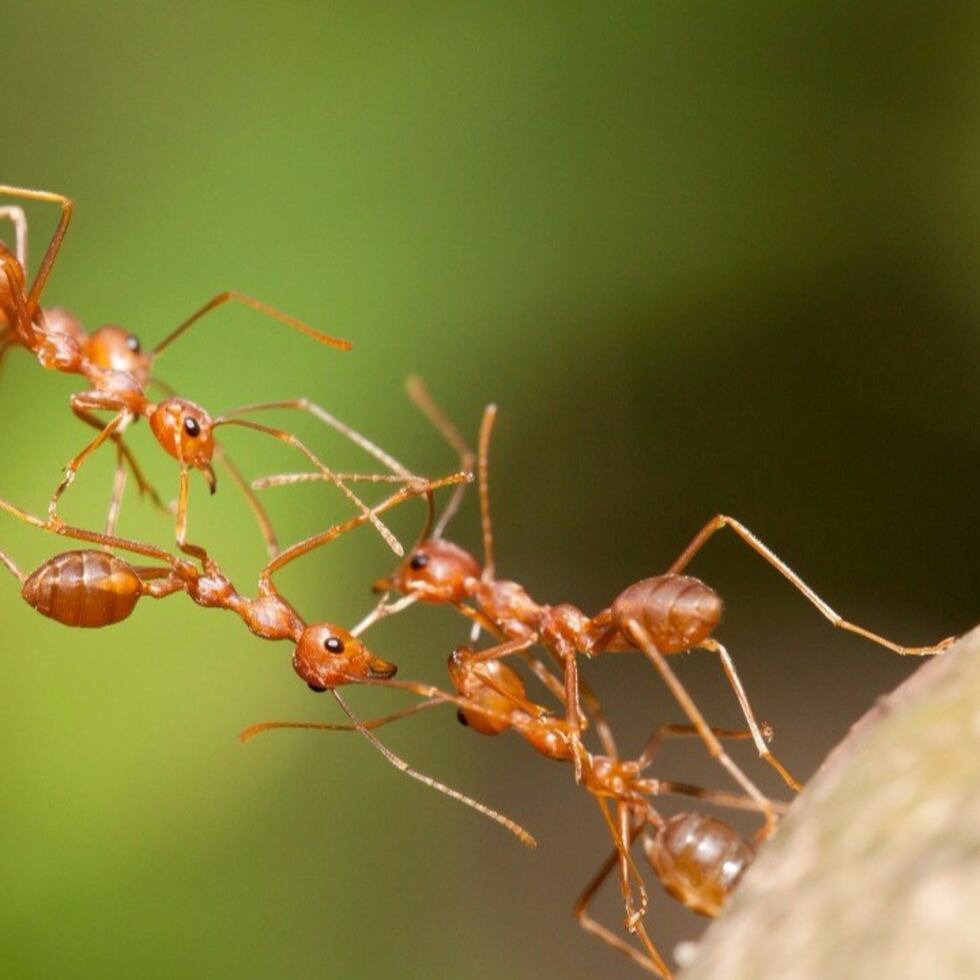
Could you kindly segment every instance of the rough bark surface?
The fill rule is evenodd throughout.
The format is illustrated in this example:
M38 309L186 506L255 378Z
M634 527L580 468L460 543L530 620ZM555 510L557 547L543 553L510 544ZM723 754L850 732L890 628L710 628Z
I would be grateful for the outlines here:
M927 663L893 693L881 699L831 755L787 815L776 838L766 846L740 886L725 916L712 925L681 980L900 980L977 980L980 976L980 626L942 655Z

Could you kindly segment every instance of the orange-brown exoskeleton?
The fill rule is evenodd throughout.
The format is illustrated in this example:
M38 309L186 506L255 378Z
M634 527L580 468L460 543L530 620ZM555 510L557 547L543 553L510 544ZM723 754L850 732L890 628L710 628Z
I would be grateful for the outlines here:
M574 762L578 751L582 787L594 797L614 843L614 854L604 862L575 905L575 915L584 929L627 955L650 972L668 978L673 975L642 924L648 902L642 876L630 852L634 841L642 834L645 853L654 873L672 897L701 914L716 916L752 857L752 848L721 820L692 813L665 819L650 801L654 796L679 795L730 808L759 810L757 800L648 775L648 770L661 743L668 738L696 735L693 726L659 726L637 760L621 760L612 742L610 753L594 754L577 747L569 722L528 699L523 679L501 659L479 660L466 648L455 650L449 660L449 675L456 694L450 695L430 685L392 680L388 685L411 691L427 700L388 716L363 723L373 728L445 702L456 706L460 722L482 735L498 735L510 730L522 737L540 754L555 761ZM588 909L592 898L615 868L618 872L628 930L639 939L639 949L590 917ZM262 732L283 728L334 730L350 727L322 722L262 722L241 733L246 740ZM715 738L749 739L751 732L711 729Z
M80 420L100 431L96 437L66 465L65 475L51 499L49 513L52 521L58 521L57 504L84 461L107 440L116 444L120 456L106 530L113 533L125 484L124 464L131 468L142 491L150 493L161 508L162 502L145 479L123 440L126 428L138 418L147 418L158 442L181 466L181 487L176 524L178 545L192 555L196 549L186 547L187 472L200 469L213 493L216 483L212 462L224 463L234 483L244 492L257 519L270 557L279 551L273 530L262 506L214 436L216 426L234 424L270 435L299 449L312 462L321 476L334 484L366 515L371 511L347 485L347 480L406 480L417 479L388 454L313 402L297 399L243 406L214 419L198 404L171 396L158 404L147 397L148 384L159 383L153 376L153 366L165 350L206 314L228 302L238 302L283 323L321 343L342 350L350 349L350 343L330 336L250 296L232 291L219 293L177 327L149 353L143 351L138 336L118 326L105 326L88 335L77 318L63 309L42 308L41 295L68 228L74 208L72 200L60 194L0 185L0 193L23 199L58 203L62 215L33 281L28 285L26 266L27 231L22 209L14 205L0 211L0 217L11 217L18 235L15 253L0 244L0 357L13 346L29 350L44 367L84 377L90 388L71 397L71 410ZM387 466L389 474L334 474L292 434L237 417L245 413L275 408L297 409L308 412L340 432ZM376 517L368 517L396 553L402 554L400 546ZM115 413L107 424L93 413L103 411Z
M141 597L161 598L184 591L199 606L229 610L238 615L253 634L267 640L283 640L293 644L292 668L316 692L330 691L352 723L398 769L493 819L531 847L535 840L514 821L414 769L384 746L355 716L336 688L347 684L386 683L394 676L398 667L372 653L358 635L386 610L381 606L351 631L330 622L307 624L274 585L273 575L292 561L332 541L369 520L363 513L283 550L264 566L255 598L241 594L205 549L197 549L202 568L152 545L80 529L36 517L0 498L0 509L33 526L72 539L126 551L157 562L156 566L138 567L100 550L67 551L45 562L31 574L26 576L8 556L0 551L0 562L21 582L23 598L40 613L65 625L94 628L112 625L128 617ZM414 496L429 497L437 488L470 480L470 473L459 473L434 481L413 481L371 509L377 515Z
M543 605L534 600L519 583L496 577L489 505L488 474L489 441L497 409L490 405L484 414L480 435L478 462L484 557L482 563L463 549L443 539L442 534L458 500L456 496L431 535L416 546L392 576L375 584L378 589L393 589L424 602L450 604L476 624L499 638L503 645L473 655L486 660L523 652L537 643L546 647L564 668L567 720L577 749L584 720L580 702L577 656L593 657L606 651L640 650L657 670L710 752L752 798L765 808L766 797L733 761L708 726L700 710L667 661L668 655L699 647L717 655L747 723L758 752L795 791L801 785L770 752L728 652L712 634L721 617L722 600L706 583L682 573L693 557L715 531L727 526L789 581L835 626L858 634L901 654L928 655L946 648L951 638L929 647L904 647L843 619L745 526L731 518L718 514L698 534L665 574L637 582L623 591L608 608L591 617L571 604ZM464 441L418 380L409 383L413 398L463 458L472 457ZM255 488L296 481L297 475L287 475L256 481ZM768 811L767 832L775 826L775 817Z

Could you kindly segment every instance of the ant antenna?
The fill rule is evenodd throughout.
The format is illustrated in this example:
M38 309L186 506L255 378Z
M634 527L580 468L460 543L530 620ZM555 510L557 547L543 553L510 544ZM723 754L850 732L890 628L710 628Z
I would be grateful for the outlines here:
M331 336L314 329L307 324L251 296L233 290L219 293L184 321L160 342L156 346L150 354L150 361L154 361L169 346L201 318L219 306L229 302L238 302L287 325L318 342L342 351L350 350L352 345L349 341Z
M423 379L413 375L408 378L405 385L408 396L449 444L458 453L460 469L471 470L475 461L474 453L449 418L435 401ZM465 491L465 484L459 484L431 531L431 537L437 539L442 538L446 528L460 508Z
M497 411L496 405L490 404L485 408L479 433L478 478L481 518L484 552L484 566L483 575L485 579L493 578L495 569L493 550L493 540L489 500L488 457L490 440Z
M380 620L390 615L399 613L415 603L419 597L417 593L410 593L399 598L393 602L389 602L389 593L385 592L380 598L373 609L355 626L350 631L351 636L358 637L370 627Z
M219 417L213 421L213 430L222 425L233 425L263 433L294 447L304 454L317 468L322 479L333 484L351 501L365 519L371 523L392 551L399 557L404 556L404 549L395 536L379 518L373 509L368 507L348 486L293 434L251 420L234 417L234 412Z
M537 846L536 839L513 820L468 796L414 769L379 740L359 719L335 689L331 693L357 730L361 734L397 769L420 782L477 811L500 825L513 834L525 845L532 848Z
M354 732L359 731L354 724L329 722L277 721L273 720L256 723L245 728L239 733L238 738L242 743L247 743L259 735L275 730L292 729L339 732ZM440 697L431 699L414 704L387 715L362 721L364 727L372 730L432 708L445 705L446 701Z

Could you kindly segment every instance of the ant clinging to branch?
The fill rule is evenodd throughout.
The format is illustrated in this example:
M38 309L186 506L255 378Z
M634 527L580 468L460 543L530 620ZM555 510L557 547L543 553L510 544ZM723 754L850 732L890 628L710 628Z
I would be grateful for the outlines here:
M431 537L416 546L392 576L378 581L377 589L393 589L427 603L448 604L501 641L500 645L471 654L479 662L517 654L539 644L549 650L564 671L567 720L578 760L584 720L580 702L577 656L594 657L604 652L640 651L653 665L711 753L748 795L767 811L770 832L776 821L768 800L726 752L667 659L670 655L697 648L716 654L743 713L758 752L795 791L801 786L769 749L727 649L711 635L721 619L722 600L702 581L682 573L694 556L717 530L728 527L796 587L833 625L858 634L901 654L928 655L942 650L951 640L927 647L904 647L841 618L793 571L740 522L721 514L710 520L664 574L638 581L622 591L612 604L592 617L570 604L544 605L537 603L520 584L496 577L489 503L488 454L496 407L488 406L481 425L478 460L478 479L483 535L484 562L442 536L447 521L440 521ZM471 451L418 379L408 385L412 398L464 459ZM255 482L255 488L321 477L317 474L275 476Z

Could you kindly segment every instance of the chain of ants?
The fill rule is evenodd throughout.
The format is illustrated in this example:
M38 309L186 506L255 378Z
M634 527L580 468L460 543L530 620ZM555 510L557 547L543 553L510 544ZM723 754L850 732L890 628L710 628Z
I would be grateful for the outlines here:
M293 643L293 668L312 690L332 693L349 722L264 722L241 733L244 740L274 728L356 730L402 772L482 813L533 847L534 839L513 820L410 766L377 738L376 728L439 705L453 705L461 722L483 736L512 731L547 759L570 763L575 780L595 801L614 846L574 905L583 928L658 977L674 975L645 928L648 892L633 852L637 841L652 873L672 897L701 915L717 915L753 858L754 848L722 819L693 810L665 818L652 801L670 794L728 809L754 811L762 817L755 844L773 834L786 804L769 799L725 749L724 742L747 739L794 793L802 786L768 748L773 732L757 720L728 650L712 635L721 618L722 601L711 588L683 571L712 535L726 526L797 588L829 622L901 654L927 655L943 649L951 639L929 647L904 647L843 619L744 525L722 514L709 521L665 573L633 584L597 615L589 616L571 604L541 605L517 583L496 577L489 499L488 455L496 408L486 408L475 454L417 378L409 383L409 395L460 457L458 471L440 479L423 478L319 405L304 398L244 405L213 417L202 406L180 397L153 374L157 358L203 316L229 302L241 303L331 347L345 351L351 346L243 293L223 292L210 299L145 355L135 334L113 325L87 333L77 318L62 308L44 308L40 299L72 218L73 202L64 195L0 185L2 195L60 205L60 222L28 287L27 218L20 204L0 206L0 219L10 221L16 234L13 250L0 242L0 360L17 347L30 352L43 367L81 376L88 387L70 398L72 413L99 432L67 464L42 519L0 498L0 509L39 529L94 546L55 555L28 576L1 550L0 560L21 583L23 598L39 612L68 626L101 627L129 617L141 597L164 598L180 591L201 606L235 612L255 636ZM382 596L363 620L350 630L329 622L307 624L273 583L281 568L363 524L371 524L403 562L374 586ZM622 758L599 699L579 676L578 657L630 651L642 653L678 703L687 723L658 726L636 758ZM190 472L199 469L214 494L218 461L251 507L268 554L254 597L239 592L204 546L187 540ZM449 658L450 693L428 684L395 679L396 666L372 653L360 638L372 624L418 603L449 605L472 624L470 645L457 648ZM281 550L271 522L255 490L310 481L329 482L354 504L356 515ZM716 655L746 722L744 731L712 728L669 663L670 655L697 648ZM336 473L292 433L243 417L275 408L309 413L365 451L385 472ZM117 451L117 466L103 532L66 525L58 511L61 498L86 460L108 441ZM237 425L291 445L314 470L266 477L249 484L215 435L217 427ZM739 788L738 793L655 778L648 773L662 742L677 737L697 737ZM177 554L115 533L128 474L159 509L173 515ZM169 508L142 473L124 438L128 425L145 417L158 444L180 467L176 505ZM350 683L402 689L422 699L386 717L361 721L337 689ZM444 537L460 504L476 462L484 545L482 561ZM427 503L427 523L408 557L380 516L414 497ZM615 874L622 897L628 939L589 914L593 896ZM401 484L380 503L368 505L348 485L356 482ZM554 709L531 699L521 675L509 664L519 659L550 695ZM446 486L455 489L436 521L434 493ZM487 649L473 647L483 631L496 639ZM600 751L589 750L582 736L594 731ZM167 396L157 403L147 396L153 384ZM134 564L113 553L120 551L153 564ZM111 412L106 423L94 413Z

